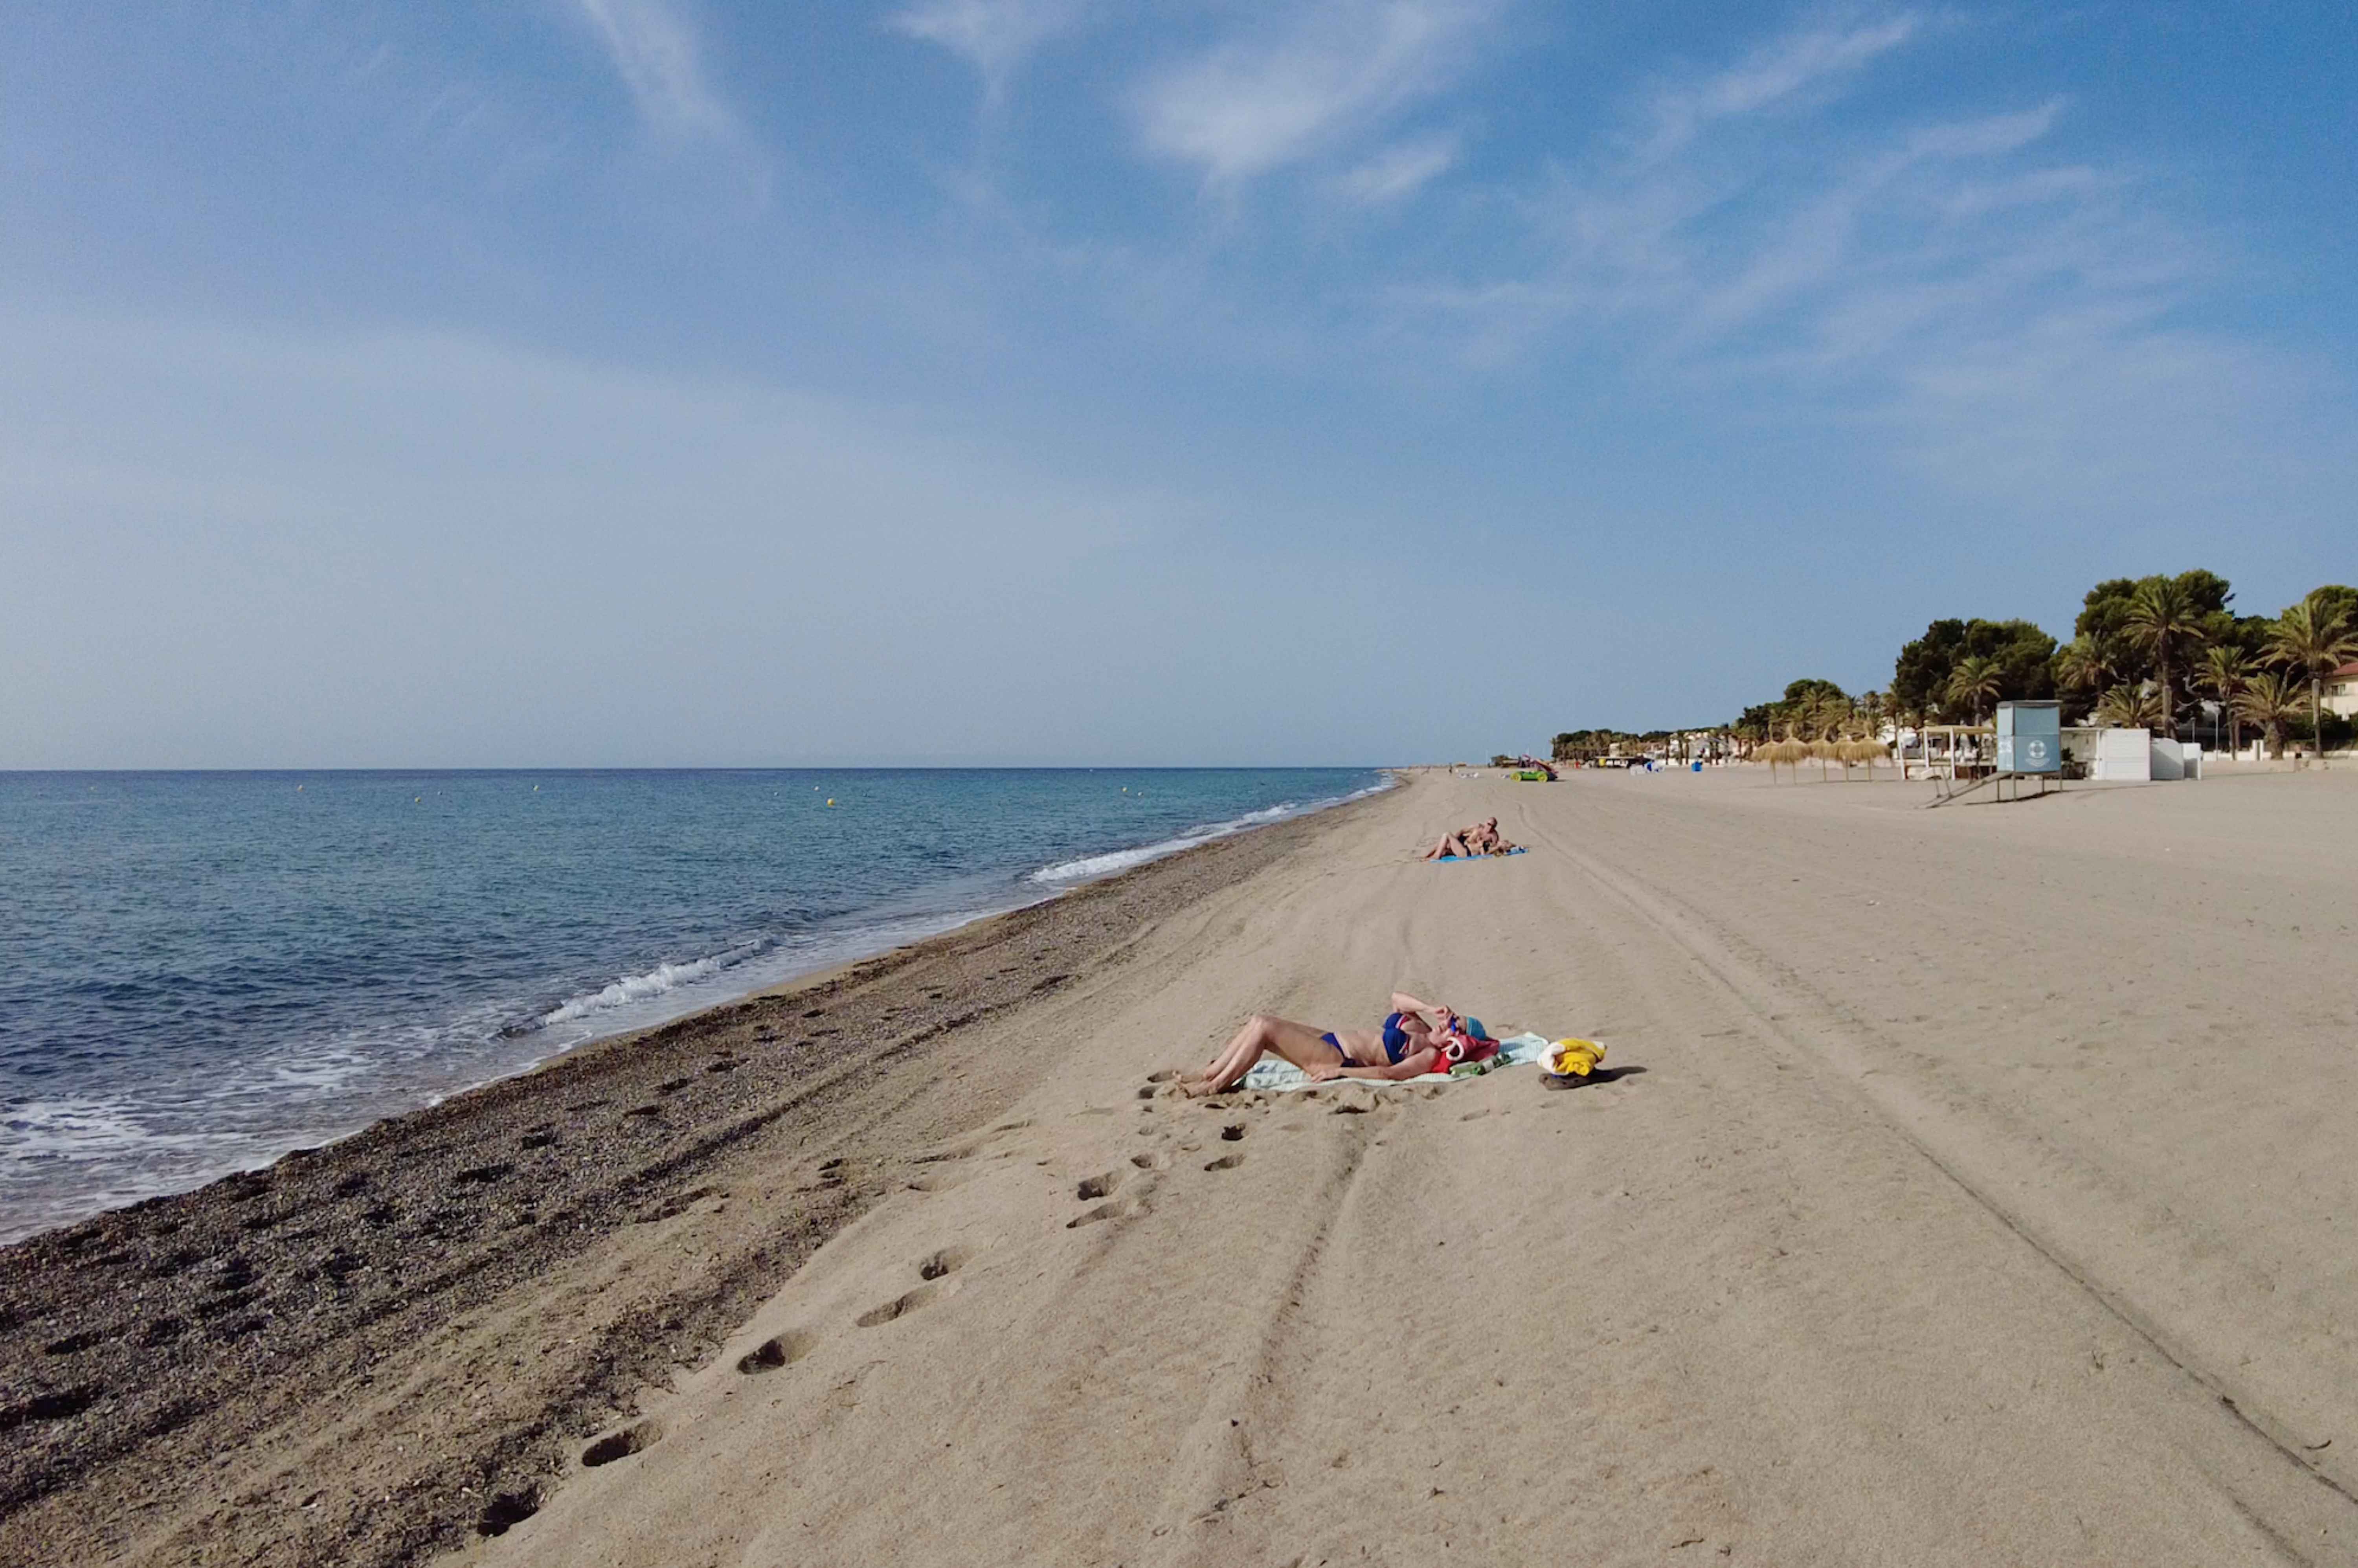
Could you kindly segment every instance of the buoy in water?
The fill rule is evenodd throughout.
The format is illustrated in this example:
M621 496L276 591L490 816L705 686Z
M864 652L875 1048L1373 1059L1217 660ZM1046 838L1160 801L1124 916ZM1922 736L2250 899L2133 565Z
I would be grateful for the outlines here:
M826 802L827 806L832 807L836 806L836 801L833 797L829 797Z

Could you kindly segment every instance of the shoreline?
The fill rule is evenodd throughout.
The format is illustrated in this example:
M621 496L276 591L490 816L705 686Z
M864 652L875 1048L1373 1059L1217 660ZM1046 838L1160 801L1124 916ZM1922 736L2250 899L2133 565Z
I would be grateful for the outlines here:
M97 1206L61 1201L35 1208L20 1230L12 1220L0 1229L0 1247L12 1246L135 1205L197 1191L228 1177L267 1170L289 1155L317 1152L362 1135L383 1122L444 1105L503 1082L530 1075L610 1041L629 1039L784 989L797 988L852 966L1043 903L1220 839L1317 816L1397 786L1398 773L1379 768L1379 783L1341 796L1317 799L1261 821L1262 811L1239 819L1200 824L1165 838L1015 873L998 896L975 903L925 909L923 892L839 917L839 924L805 934L816 959L800 953L749 985L730 980L728 968L676 988L689 994L680 1006L619 1004L628 1020L567 1040L526 1059L487 1062L488 1073L439 1087L424 1085L384 1096L395 1108L337 1130L322 1127L287 1130L263 1141L264 1152L219 1166L201 1177L154 1189L93 1193ZM502 1026L500 1039L529 1039L570 1008L602 994L594 989L556 1003L556 1012ZM1125 861L1109 870L1052 879L1048 873L1106 860ZM309 777L319 770L257 770L265 776ZM627 974L607 984L610 991L646 977ZM456 770L501 774L535 770ZM680 959L678 967L693 967L709 958ZM761 967L763 957L756 954L747 964Z
M529 1068L197 1188L116 1208L0 1247L0 1555L42 1546L57 1562L111 1559L168 1517L168 1539L257 1562L407 1563L457 1542L485 1487L557 1464L570 1434L632 1406L640 1390L710 1351L820 1245L917 1173L917 1149L982 1124L1053 1063L1035 1059L988 1076L956 1059L959 1041L1052 1003L1157 925L1333 832L1405 780L1389 789L1212 839L914 942L839 963L668 1021L587 1041ZM349 1494L207 1516L199 1500L216 1455L309 1447L391 1383L415 1399L419 1377L461 1400L517 1329L483 1326L568 1271L584 1276L558 1343L423 1452L374 1425L334 1439Z
M319 1155L0 1255L0 1561L404 1567L449 1550L450 1568L788 1568L811 1562L1125 1563L1160 1568L1261 1561L1840 1561L2246 1563L2344 1561L2358 1534L2358 1352L2350 1344L2349 1004L2318 986L2358 871L2357 771L2257 788L2091 791L2062 809L1926 813L1910 792L1792 788L1732 772L1526 786L1430 773L1349 810L1271 827L499 1087ZM1522 1068L1384 1091L1356 1082L1185 1100L1170 1083L1258 1011L1336 1029L1369 1021L1398 989L1609 1047L1608 1072L1565 1094ZM1437 826L1491 814L1529 855L1446 869L1412 858Z

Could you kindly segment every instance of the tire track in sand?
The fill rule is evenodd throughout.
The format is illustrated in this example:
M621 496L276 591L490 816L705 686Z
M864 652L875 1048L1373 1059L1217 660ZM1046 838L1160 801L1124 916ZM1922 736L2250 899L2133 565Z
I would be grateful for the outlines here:
M1149 1541L1143 1542L1141 1561L1163 1568L1229 1562L1230 1544L1219 1526L1231 1507L1281 1483L1282 1477L1257 1441L1283 1432L1290 1419L1294 1379L1317 1352L1318 1336L1300 1334L1296 1322L1350 1203L1377 1130L1368 1123L1391 1118L1321 1118L1322 1124L1335 1130L1335 1163L1314 1191L1302 1195L1302 1207L1316 1209L1317 1218L1283 1277L1271 1289L1238 1302L1260 1306L1261 1325L1249 1351L1213 1379L1196 1418L1177 1445Z
M1676 894L1643 884L1542 828L1535 836L1665 941L1743 1010L1753 1027L1799 1055L1833 1069L1875 1113L1929 1164L2124 1326L2306 1478L2356 1505L2358 1489L2276 1413L2263 1395L2201 1353L2192 1336L2111 1281L2092 1256L2105 1237L2166 1238L2168 1223L2072 1166L2000 1125L1994 1114L1952 1093L1939 1097L1891 1069L1897 1059L1922 1071L1931 1065L1878 1033L1842 1003L1782 968L1724 923ZM2194 1283L2207 1299L2203 1317L2215 1322L2267 1311L2265 1297L2226 1290L2201 1259L2182 1257L2170 1275L2181 1290ZM2025 1211L2026 1169L2039 1172L2039 1184L2050 1194L2065 1189L2080 1212L2059 1218L2095 1246L2076 1248Z

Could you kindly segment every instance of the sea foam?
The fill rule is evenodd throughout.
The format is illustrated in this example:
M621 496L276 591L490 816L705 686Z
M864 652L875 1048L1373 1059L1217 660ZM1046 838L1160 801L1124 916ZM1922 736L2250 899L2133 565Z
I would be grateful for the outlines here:
M542 1027L553 1027L654 999L719 974L766 951L771 943L746 943L725 952L679 963L663 963L642 974L625 976L595 991L573 997L539 1017Z
M0 1241L135 1198L188 1188L531 1067L589 1041L643 1029L1230 834L1330 804L1378 776L1363 770L1179 770L1116 779L1089 770L722 770L700 772L0 775L0 886L10 890L12 961L0 974Z
M1376 793L1391 785L1390 780L1347 795L1302 803L1287 801L1227 820L1189 828L1178 836L1153 843L1061 862L1031 873L1030 881L1043 885L1061 885L1101 878L1251 828L1327 808Z

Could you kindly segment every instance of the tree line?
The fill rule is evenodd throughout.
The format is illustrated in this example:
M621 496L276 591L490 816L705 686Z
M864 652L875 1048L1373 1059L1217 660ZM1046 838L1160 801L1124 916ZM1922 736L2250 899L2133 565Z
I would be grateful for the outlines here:
M2323 683L2342 665L2358 658L2358 588L2321 586L2273 616L2239 615L2228 579L2211 571L2102 581L2088 591L2065 643L2028 621L1936 620L1899 651L1888 687L1851 695L1832 681L1812 678L1791 682L1779 698L1749 707L1726 729L1740 741L1823 740L1877 733L1887 724L1914 728L1942 722L1985 723L2001 700L2057 699L2066 720L2147 728L2173 738L2198 702L2217 702L2239 748L2245 723L2261 731L2272 754L2281 755L2287 735L2302 735L2322 749L2347 741L2349 725L2323 709Z

